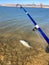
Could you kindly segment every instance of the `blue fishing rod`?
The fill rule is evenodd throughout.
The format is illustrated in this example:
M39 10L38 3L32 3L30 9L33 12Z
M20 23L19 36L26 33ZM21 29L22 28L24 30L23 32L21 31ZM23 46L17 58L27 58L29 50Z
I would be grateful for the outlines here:
M33 31L38 30L43 37L46 41L48 43L48 47L47 48L49 52L49 39L42 29L40 27L36 22L26 10L25 8L20 5L20 8L23 9L26 14L30 19L32 22L32 24L33 22L35 26L33 30Z
M21 5L20 8L22 8L24 11L28 16L33 23L34 23L35 27L33 30L37 29L41 34L48 44L49 44L49 39L40 27L31 16Z

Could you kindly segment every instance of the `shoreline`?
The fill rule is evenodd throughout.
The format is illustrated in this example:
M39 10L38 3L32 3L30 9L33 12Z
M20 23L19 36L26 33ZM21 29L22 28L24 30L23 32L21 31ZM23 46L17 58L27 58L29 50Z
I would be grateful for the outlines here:
M29 4L20 4L24 7L28 7L39 8L49 8L49 5L45 5L39 4L41 5ZM0 6L12 7L19 7L17 5L19 4L0 4Z

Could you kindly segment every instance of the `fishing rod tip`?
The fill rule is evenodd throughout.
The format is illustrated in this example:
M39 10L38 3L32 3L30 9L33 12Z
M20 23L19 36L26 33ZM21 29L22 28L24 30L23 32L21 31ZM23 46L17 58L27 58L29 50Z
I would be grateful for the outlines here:
M22 8L21 4L16 4L16 7L18 7Z

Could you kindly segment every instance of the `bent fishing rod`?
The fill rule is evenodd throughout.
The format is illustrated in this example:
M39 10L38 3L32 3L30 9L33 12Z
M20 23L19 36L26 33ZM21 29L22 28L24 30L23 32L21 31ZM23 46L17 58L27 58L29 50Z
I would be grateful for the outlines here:
M26 14L30 19L34 25L35 26L34 28L33 31L38 30L42 36L48 44L48 46L49 46L49 39L47 36L44 32L36 22L35 20L31 17L31 15L30 15L25 8L20 5L19 5L21 9L23 9ZM49 47L48 47L49 48ZM49 49L48 50L49 50Z

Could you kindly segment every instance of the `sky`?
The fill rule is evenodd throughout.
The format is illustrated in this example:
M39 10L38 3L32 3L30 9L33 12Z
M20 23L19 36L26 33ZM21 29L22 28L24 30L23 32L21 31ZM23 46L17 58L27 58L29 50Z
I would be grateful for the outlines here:
M49 5L49 0L0 0L0 4L10 4L8 3L15 4L38 4L43 3L41 4Z

